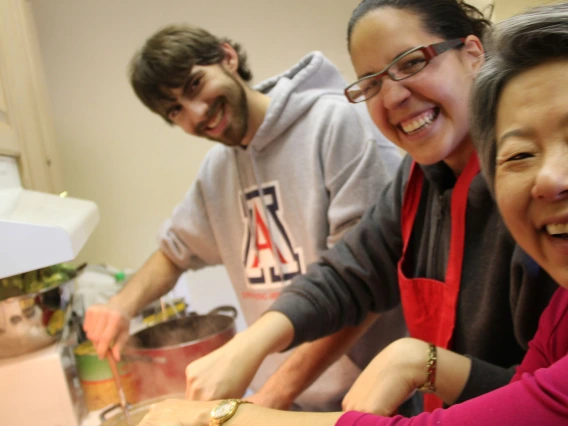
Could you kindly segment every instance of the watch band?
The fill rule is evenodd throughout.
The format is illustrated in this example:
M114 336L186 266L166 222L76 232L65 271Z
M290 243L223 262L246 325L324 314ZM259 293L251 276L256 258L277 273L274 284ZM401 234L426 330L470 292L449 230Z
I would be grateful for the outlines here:
M432 393L436 392L436 388L435 384L437 364L437 349L434 344L430 343L428 349L428 358L426 366L427 376L426 382L416 389L419 391L425 393Z
M241 404L252 403L249 401L238 399L228 399L220 401L218 405L211 411L211 417L209 425L212 426L221 426L231 418L232 418Z

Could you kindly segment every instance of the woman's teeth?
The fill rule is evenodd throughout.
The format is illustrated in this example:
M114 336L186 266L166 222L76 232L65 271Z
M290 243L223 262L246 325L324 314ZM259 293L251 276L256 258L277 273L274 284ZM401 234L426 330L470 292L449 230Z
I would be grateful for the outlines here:
M568 223L563 223L565 224L549 224L545 226L545 228L549 235L553 236L554 237L563 237L563 238L568 236Z
M430 124L434 121L436 117L436 113L432 110L424 113L410 120L405 121L400 123L400 127L406 134L410 134L422 129Z
M209 123L207 127L210 131L211 130L217 127L221 121L221 120L223 116L223 108L221 107L219 107L217 112L210 122Z

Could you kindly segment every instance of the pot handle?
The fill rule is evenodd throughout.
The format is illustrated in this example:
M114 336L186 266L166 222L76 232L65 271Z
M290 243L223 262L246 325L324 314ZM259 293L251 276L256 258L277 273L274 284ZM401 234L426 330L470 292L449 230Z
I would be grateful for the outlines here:
M99 414L99 418L102 423L106 422L107 420L106 416L110 413L118 408L120 408L120 404L116 403L118 404L114 404L105 409Z
M236 308L232 306L228 305L224 305L218 307L211 310L207 315L211 315L220 314L230 316L233 320L234 318L235 320L238 315Z

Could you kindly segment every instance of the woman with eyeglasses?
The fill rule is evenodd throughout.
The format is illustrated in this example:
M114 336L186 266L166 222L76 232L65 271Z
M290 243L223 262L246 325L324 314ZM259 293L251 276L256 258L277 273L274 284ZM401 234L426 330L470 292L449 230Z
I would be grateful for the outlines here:
M217 351L189 365L187 372L190 391L197 400L240 396L266 355L329 334L348 326L402 303L411 337L394 343L371 362L346 398L343 408L373 411L388 415L415 389L424 391L426 411L482 395L509 383L538 327L538 319L557 287L553 280L513 241L500 216L486 181L481 176L468 122L470 90L484 62L484 48L480 40L489 24L473 7L456 0L364 0L354 11L347 30L350 55L359 80L345 90L351 102L365 102L375 123L388 138L409 153L391 184L361 222L303 276L295 280L261 319ZM160 405L141 424L151 426L179 418L183 424L274 425L375 425L432 424L451 418L450 424L508 424L504 420L515 418L515 424L537 424L523 408L539 409L543 419L565 420L566 391L548 394L540 387L538 374L513 386L521 404L515 414L511 410L515 398L487 400L483 413L476 399L454 407L408 420L401 418L362 417L358 413L339 414L280 413L237 401L209 402L171 401ZM212 419L206 410L216 407Z

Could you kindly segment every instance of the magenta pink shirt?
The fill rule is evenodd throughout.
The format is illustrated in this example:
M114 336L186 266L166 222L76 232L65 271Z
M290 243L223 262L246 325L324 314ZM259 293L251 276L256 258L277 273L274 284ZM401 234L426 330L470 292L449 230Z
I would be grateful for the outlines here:
M510 384L484 395L446 409L438 409L431 413L423 413L412 418L398 416L390 418L355 412L347 412L337 421L336 426L442 426L446 425L467 426L534 426L538 425L555 426L568 426L568 290L560 288L555 294L540 319L538 331L529 345L529 349Z

